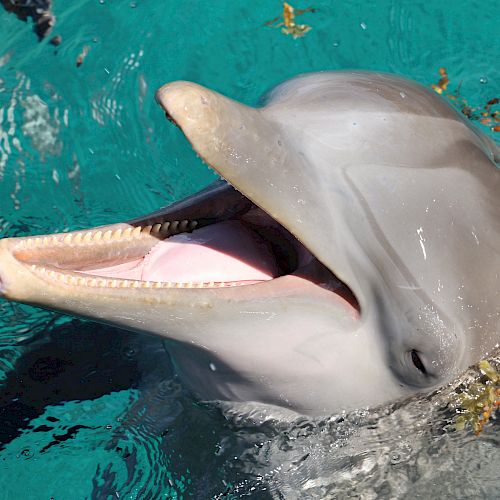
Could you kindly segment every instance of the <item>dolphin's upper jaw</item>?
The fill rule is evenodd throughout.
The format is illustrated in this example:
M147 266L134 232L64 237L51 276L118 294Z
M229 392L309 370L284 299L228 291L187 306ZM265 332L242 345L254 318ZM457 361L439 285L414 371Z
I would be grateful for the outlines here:
M359 310L356 300L348 288L312 256L306 248L284 228L238 193L234 192L224 208L225 201L219 201L216 217L202 204L197 209L196 200L184 210L177 210L175 221L167 214L157 213L129 223L122 223L81 231L41 236L5 239L0 244L0 294L15 300L50 306L46 301L48 295L66 294L80 296L91 291L107 295L122 294L126 289L144 293L145 300L150 293L167 294L173 289L209 289L215 291L231 288L237 298L239 288L257 286L261 288L285 275L303 277L335 293L350 309ZM241 197L241 210L234 214L234 196ZM191 219L182 219L183 211Z

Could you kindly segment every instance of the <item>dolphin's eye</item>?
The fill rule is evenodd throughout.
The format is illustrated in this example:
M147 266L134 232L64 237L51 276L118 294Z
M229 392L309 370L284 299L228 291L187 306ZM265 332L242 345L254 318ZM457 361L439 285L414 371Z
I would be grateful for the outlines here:
M414 365L417 369L425 375L427 375L427 371L417 351L413 349L412 351L411 349L411 358Z

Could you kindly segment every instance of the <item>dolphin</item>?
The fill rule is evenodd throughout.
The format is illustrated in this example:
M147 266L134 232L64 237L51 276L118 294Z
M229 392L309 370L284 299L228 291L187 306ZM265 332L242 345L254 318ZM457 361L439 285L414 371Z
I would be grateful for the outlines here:
M5 298L163 337L182 382L202 400L263 403L315 416L382 404L441 387L496 348L500 340L500 174L496 166L500 154L496 144L434 92L410 80L388 74L357 71L335 71L298 76L269 91L260 108L246 106L196 84L182 81L162 86L155 97L169 119L181 129L200 157L224 179L199 192L160 210L131 221L61 234L0 240L0 292Z

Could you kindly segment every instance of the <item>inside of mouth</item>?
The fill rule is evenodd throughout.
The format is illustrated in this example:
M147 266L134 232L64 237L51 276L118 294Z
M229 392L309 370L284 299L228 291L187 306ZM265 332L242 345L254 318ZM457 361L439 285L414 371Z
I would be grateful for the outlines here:
M332 292L332 297L339 297L359 313L360 307L352 291L342 282L287 230L260 208L253 205L232 215L175 220L154 217L127 224L118 224L85 231L20 239L13 251L14 257L46 280L56 281L61 285L106 288L112 287L155 288L203 288L253 285L270 281L288 274L311 281Z
M184 232L156 242L144 256L123 262L108 262L105 266L85 269L84 274L110 278L158 282L193 283L210 283L253 284L270 280L287 273L297 264L297 252L294 246L278 227L264 220L265 216L254 212L245 216L215 223L190 232ZM286 246L287 258L282 257Z

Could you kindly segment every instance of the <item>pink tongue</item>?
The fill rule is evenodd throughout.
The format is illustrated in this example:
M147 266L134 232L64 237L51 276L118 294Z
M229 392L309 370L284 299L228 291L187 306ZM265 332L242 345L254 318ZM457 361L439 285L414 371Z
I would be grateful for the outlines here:
M173 236L155 245L144 259L141 279L145 281L201 282L220 281L255 281L268 280L278 275L278 270L273 255L265 243L252 231L237 221L226 221L199 229L192 233L185 233Z

